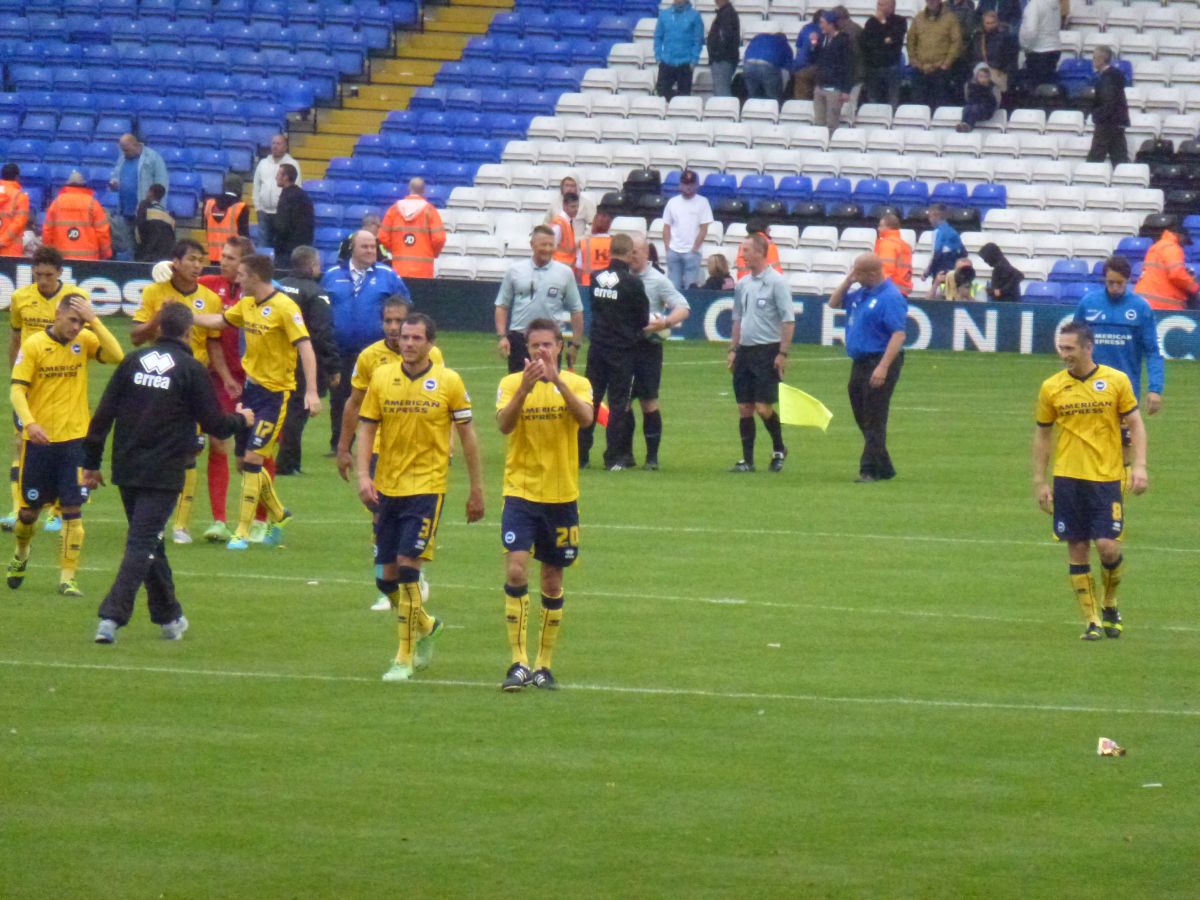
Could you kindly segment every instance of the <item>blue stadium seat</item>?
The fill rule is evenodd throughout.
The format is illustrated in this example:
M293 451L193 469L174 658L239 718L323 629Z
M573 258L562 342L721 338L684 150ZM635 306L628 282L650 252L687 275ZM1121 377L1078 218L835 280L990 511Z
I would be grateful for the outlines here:
M113 115L120 116L135 116L137 111L137 106L134 98L126 93L118 93L114 91L98 93L94 95L97 105L98 113L105 116Z
M472 83L470 71L471 62L458 61L444 63L435 76L435 84L440 87L466 86Z
M194 97L172 97L170 101L174 108L176 121L185 122L195 122L211 124L213 115L210 100Z
M888 181L881 179L870 179L866 178L860 180L855 187L852 194L852 201L867 209L875 205L888 203L890 196L890 185Z
M53 74L51 69L45 66L15 65L10 68L10 81L15 89L21 91L49 91L53 89Z
M192 23L207 22L211 21L214 7L212 0L177 0L175 14L177 20L184 20Z
M161 73L164 89L168 95L174 98L191 100L206 96L214 82L223 82L224 76L217 76L194 74L183 72L165 72Z
M774 199L776 187L774 177L769 175L761 175L749 174L744 176L738 190L738 195L752 206L757 201L761 200Z
M50 163L70 164L75 166L82 165L84 146L83 142L78 140L53 140L48 143L43 154L43 162Z
M468 42L463 52L463 60L499 61L499 41L489 37L472 37Z
M22 121L20 131L23 138L44 142L51 140L57 132L57 117L51 114L43 113L31 113L26 115Z
M14 134L19 130L21 117L18 112L0 112L0 134Z
M411 102L409 110L418 114L413 122L414 127L413 132L419 134L451 134L453 126L451 120L445 113L438 110L429 109L421 110L411 110Z
M161 85L157 74L149 69L131 69L125 68L125 76L126 90L138 94L157 96L161 94Z
M251 126L261 125L278 130L284 127L286 120L286 112L280 104L250 100L241 105L246 116L247 124Z
M776 188L776 198L790 205L797 202L810 202L813 198L813 185L810 176L792 175L781 177Z
M177 122L185 138L185 145L195 150L206 148L211 149L217 149L221 146L222 136L220 127L211 124L199 122Z
M214 18L246 20L250 11L250 5L249 0L218 0L215 6Z
M558 39L558 27L554 16L544 12L528 12L523 15L523 23L522 34L524 38L539 37L548 37Z
M526 135L533 117L529 115L517 115L506 113L491 113L482 115L480 125L481 130L474 133L485 133L494 139L523 139Z
M911 207L928 206L930 194L928 185L923 182L911 181L898 181L893 186L890 201L892 205L899 206L907 212Z
M836 178L829 177L820 179L813 193L813 201L824 204L827 208L835 204L843 204L851 202L852 194L851 180L844 178Z
M207 50L197 55L194 60L194 71L198 73L211 73L221 75L227 75L232 71L234 54L229 50Z
M432 162L429 175L436 184L447 185L471 185L478 167L476 165L455 160Z
M329 226L323 227L318 224L314 231L314 242L315 246L321 249L328 249L336 251L345 235L345 231L341 228L336 226ZM354 224L362 220L358 219Z
M699 192L711 202L736 196L737 190L737 177L728 173L710 173L704 177Z
M394 26L398 28L414 28L420 25L421 19L421 9L419 3L414 0L392 0L387 5L391 13Z
M160 53L165 50L178 49L191 50L187 45L191 24L187 22L163 21L147 21L144 27L146 45L155 49Z
M85 146L81 159L84 164L89 166L98 165L107 165L110 170L118 152L115 137L108 140L94 140Z
M362 170L360 161L352 157L334 157L329 160L326 171L326 179L333 180L356 179L361 177Z
M964 207L968 205L969 192L966 184L951 182L944 182L935 185L930 195L930 203L942 203L952 207Z
M405 166L408 162L408 158L393 159L365 157L360 159L360 177L365 180L373 182L383 182L394 183L402 174Z
M76 140L86 142L91 140L95 126L95 119L87 116L64 116L59 120L58 133L61 140Z
M314 222L317 227L340 228L343 220L343 209L341 205L329 203L314 204Z
M1005 208L1007 201L1007 191L1005 186L1001 184L980 183L973 188L968 202L971 207L977 210L982 214L987 210L992 209Z
M521 37L524 29L524 20L521 12L502 12L496 14L489 25L488 34L497 37Z
M370 48L365 36L344 25L326 26L325 34L341 71L345 74L356 74L362 70L363 60Z
M1066 282L1060 284L1062 302L1073 305L1077 304L1082 297L1089 291L1093 289L1094 285L1086 281L1076 281L1074 282Z
M589 66L583 65L574 66L557 66L544 73L543 90L550 91L574 92L578 91Z
M289 26L294 27L298 25L305 26L322 27L324 19L324 11L319 3L311 2L298 2L287 6L287 19Z
M429 110L440 111L446 109L446 102L450 89L434 87L420 87L415 91L408 104L408 109L422 111Z
M1042 282L1030 282L1026 284L1022 300L1028 303L1057 304L1062 303L1060 286L1056 283Z
M189 148L177 147L163 149L160 154L169 172L184 171L191 169L194 161L193 153Z
M222 175L233 168L230 158L230 153L227 149L199 148L192 151L193 160L192 167L200 173L217 173Z
M421 154L413 158L433 159L451 158L456 152L457 147L454 138L444 135L423 135L420 139Z
M310 85L302 83L294 83L280 90L279 94L280 106L287 112L303 112L311 109L316 104L316 97L314 89Z
M304 51L298 55L298 60L302 66L302 76L306 82L310 84L318 96L325 98L332 98L335 94L340 74L334 61L322 53L315 53L311 51Z
M86 44L82 49L82 59L86 65L116 65L120 55L119 48L107 43L105 44Z
M24 101L18 93L14 92L2 92L0 95L0 112L15 113L19 115L23 114L25 110Z
M452 111L479 112L482 107L482 95L480 91L472 88L453 88L448 90L445 100L445 110Z
M332 196L331 189L325 180L304 180L303 187L315 204L319 202L332 202Z
M91 70L86 68L80 69L63 67L53 70L53 91L68 91L89 92L91 88Z
M1048 280L1056 283L1079 281L1086 281L1089 276L1090 267L1086 260L1079 259L1062 259L1054 261Z
M1131 262L1142 261L1153 242L1152 238L1142 237L1125 237L1120 240L1115 250L1115 255L1125 257Z
M345 204L366 202L371 194L371 188L368 182L343 180L333 182L333 202L339 202Z
M72 173L78 169L78 165L70 163L56 163L52 164L48 164L48 170L47 183L50 188L56 191L65 185L69 179Z
M46 65L49 54L49 50L42 41L25 41L23 42L3 42L6 49L5 61L11 75L15 66L33 66L38 67ZM105 49L110 56L114 53L113 48L105 45Z
M461 113L452 118L449 124L454 136L475 136L488 134L489 122L482 113Z
M123 18L113 22L110 32L110 40L113 45L119 48L130 46L144 46L146 42L145 30L139 21L135 18Z
M386 147L386 154L393 157L404 156L418 156L422 155L421 137L406 133L390 133L384 132L380 136Z
M367 204L353 204L345 207L343 220L346 226L353 228L358 227L362 222L364 216L370 214L378 214L378 210L373 205Z
M496 162L501 159L503 150L503 142L481 138L465 137L458 140L458 150L459 158L467 162L479 163Z
M595 31L596 38L607 41L618 42L627 42L631 40L636 23L636 18L629 16L605 16L598 21Z
M82 44L108 42L111 37L112 25L108 18L92 16L75 16L64 19L67 31L67 39L76 44Z
M73 90L71 91L57 91L54 95L58 104L57 108L60 113L66 115L95 117L98 112L98 105L94 96L88 92L84 91Z
M357 29L365 38L367 46L375 50L385 49L391 46L393 29L393 17L389 10L367 6L361 8Z
M35 187L45 190L49 188L49 167L39 161L43 142L37 142L36 157L20 156L21 152L26 148L19 147L21 140L14 140L10 142L8 150L9 158L21 162L21 182L26 188Z
M26 41L30 39L29 22L22 16L2 16L0 20L0 40Z
M141 139L146 143L155 147L174 146L185 146L185 136L181 126L173 122L158 120L146 120L139 124L138 132Z
M504 66L505 76L503 89L526 89L534 91L541 90L546 79L546 69L540 66L528 65L521 63L509 63Z
M580 14L576 11L564 10L554 14L558 36L562 39L589 39L598 31L602 16L590 14Z
M106 115L97 120L93 133L94 140L98 141L107 139L114 142L120 138L123 134L133 132L133 122L131 117L123 116L110 116Z
M284 28L288 18L286 4L272 0L258 0L249 12L249 23L254 26L261 25L271 29L278 30Z

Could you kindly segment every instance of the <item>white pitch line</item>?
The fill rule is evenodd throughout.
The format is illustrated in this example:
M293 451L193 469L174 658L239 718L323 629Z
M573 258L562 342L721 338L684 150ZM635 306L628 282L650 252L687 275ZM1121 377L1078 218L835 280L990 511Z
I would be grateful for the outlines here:
M700 699L770 701L805 703L917 707L939 709L948 709L1124 715L1200 718L1200 710L1155 708L1099 707L1072 705L1008 703L904 697L861 697L834 695L713 691L701 689L576 684L562 686L568 691L650 696L694 697ZM359 684L380 683L376 678L319 674L213 670L156 666L134 666L66 663L0 659L0 664L16 668L34 668L196 676L213 678L306 681ZM497 689L497 682L448 679L421 679L408 682L412 685Z

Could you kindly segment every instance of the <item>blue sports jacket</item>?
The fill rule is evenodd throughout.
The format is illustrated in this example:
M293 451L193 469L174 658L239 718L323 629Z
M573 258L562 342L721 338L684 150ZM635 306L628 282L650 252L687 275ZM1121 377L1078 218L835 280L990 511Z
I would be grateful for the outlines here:
M1142 364L1146 362L1149 392L1161 394L1164 388L1165 374L1164 361L1159 344L1156 318L1147 301L1127 287L1123 295L1115 299L1111 298L1103 286L1090 291L1081 298L1074 315L1075 320L1090 325L1095 334L1094 361L1120 370L1129 377L1136 395L1140 397Z
M700 14L688 2L681 5L673 4L660 12L656 25L654 39L655 58L660 63L668 65L695 65L699 61L704 42L704 25Z
M348 260L326 271L321 281L321 288L330 299L334 332L339 351L343 356L356 355L368 346L382 338L381 312L384 300L391 295L398 294L409 300L410 294L402 279L386 264L377 263L367 272L361 288L355 293Z

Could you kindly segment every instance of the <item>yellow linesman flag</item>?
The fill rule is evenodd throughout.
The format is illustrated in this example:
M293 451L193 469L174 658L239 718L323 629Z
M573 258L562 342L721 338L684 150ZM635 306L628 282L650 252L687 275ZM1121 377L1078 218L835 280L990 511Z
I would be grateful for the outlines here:
M833 414L816 398L799 389L780 383L779 388L779 417L782 424L813 427L826 431Z

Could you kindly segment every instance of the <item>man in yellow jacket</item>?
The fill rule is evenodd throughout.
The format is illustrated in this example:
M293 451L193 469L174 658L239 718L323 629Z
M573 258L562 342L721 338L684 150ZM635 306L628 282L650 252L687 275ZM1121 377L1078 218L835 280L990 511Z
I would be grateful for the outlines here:
M390 253L393 268L402 278L434 278L434 261L440 254L446 242L446 232L440 215L435 207L424 198L425 181L415 176L409 183L409 194L392 205L385 215L378 234L379 243Z
M1155 309L1181 310L1195 304L1200 291L1200 284L1186 267L1184 250L1181 241L1182 225L1164 230L1159 240L1149 248L1143 264L1143 271L1135 290Z

